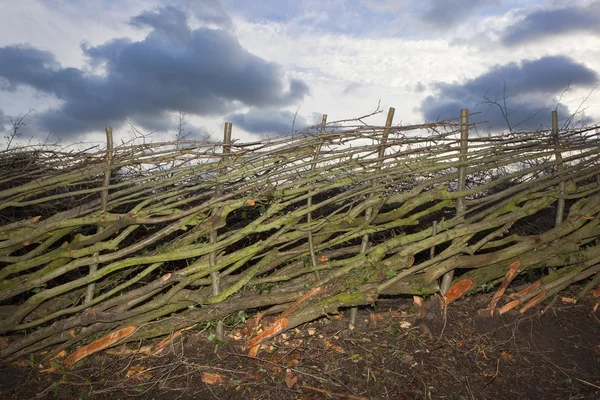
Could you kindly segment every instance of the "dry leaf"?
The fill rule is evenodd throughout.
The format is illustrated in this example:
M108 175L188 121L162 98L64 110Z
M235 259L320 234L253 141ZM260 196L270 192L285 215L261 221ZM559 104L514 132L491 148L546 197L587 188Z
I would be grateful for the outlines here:
M289 389L290 389L295 385L298 380L298 376L294 374L293 373L290 369L287 369L285 377L285 381L288 388Z
M324 341L324 342L326 346L338 352L339 353L345 353L345 351L338 345L334 344L327 340Z
M230 337L230 338L237 341L243 339L241 338L249 333L250 332L246 329L248 328L243 328L241 331L232 333L227 336ZM245 331L246 333L243 332Z
M413 301L415 305L419 308L421 308L423 304L423 298L415 295L414 297L413 295Z
M142 366L131 366L126 373L126 377L130 377L143 373L146 369L146 367Z
M224 379L222 375L210 373L204 372L203 371L201 379L204 383L212 385L215 384L224 382Z

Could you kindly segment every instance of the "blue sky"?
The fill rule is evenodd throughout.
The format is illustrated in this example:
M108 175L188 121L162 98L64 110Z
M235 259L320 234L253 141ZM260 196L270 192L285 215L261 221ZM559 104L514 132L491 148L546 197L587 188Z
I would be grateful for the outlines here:
M396 108L395 123L408 124L457 117L461 107L482 112L475 118L490 121L478 128L483 131L507 128L534 129L549 123L551 110L557 108L563 119L577 112L574 120L589 124L600 121L600 90L593 90L600 82L600 1L406 0L245 0L129 0L80 1L76 0L25 0L0 3L0 130L3 136L10 132L11 122L29 112L20 141L62 138L62 143L102 140L105 125L113 126L118 137L126 139L131 133L130 123L156 140L173 139L179 110L186 111L186 129L194 139L209 135L218 140L224 121L234 122L234 136L244 141L274 135L319 122L325 112L331 121L365 115L378 105ZM508 125L497 106L508 109ZM380 115L370 122L381 123L386 116Z

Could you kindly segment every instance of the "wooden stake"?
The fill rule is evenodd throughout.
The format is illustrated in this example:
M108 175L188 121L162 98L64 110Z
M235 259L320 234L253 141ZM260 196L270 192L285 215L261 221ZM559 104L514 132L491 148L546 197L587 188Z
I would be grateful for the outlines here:
M222 162L224 163L228 160L231 149L231 144L232 124L226 121L224 129L223 150ZM219 271L213 271L211 275L212 295L216 296L220 294L220 275ZM216 330L215 335L217 341L224 341L224 330L223 321L219 320L216 325ZM215 250L209 254L209 265L211 268L217 266L217 251ZM213 228L209 236L209 242L212 246L218 242L218 236L216 228ZM223 183L216 186L215 197L220 197L223 193ZM212 212L214 218L220 218L221 208L217 206L213 208ZM227 174L227 168L223 167L220 171L220 175L223 176Z
M106 213L108 205L108 188L110 184L111 174L111 166L113 147L113 134L112 127L108 126L105 129L107 143L103 187L101 194L101 207L100 209L102 214ZM84 298L84 304L88 304L91 303L94 297L95 285L95 281L87 285L85 300ZM98 269L98 263L90 264L89 271L89 275L93 275ZM104 230L101 226L97 226L96 233L100 233ZM94 253L94 258L98 258L98 253Z
M557 167L557 171L560 172L563 168L563 160L560 148L558 125L558 115L555 109L552 113L552 135L555 147L555 159L558 164ZM565 183L563 179L559 184L559 191L560 197L558 201L555 220L555 227L561 224L564 218L565 204Z
M308 229L308 239L310 252L311 262L312 267L314 268L318 267L316 253L314 246L313 234L312 229ZM323 141L315 148L315 153L313 158L313 162L311 166L311 172L313 172L316 167L318 157L319 157ZM321 134L325 133L325 128L327 120L327 114L323 114L322 118L321 129ZM307 214L307 223L310 225L312 221L312 213L310 210ZM312 195L307 200L307 208L311 209L312 205ZM315 276L317 281L321 280L320 279L320 275L318 271L315 271Z
M460 192L465 190L466 186L466 164L468 149L468 139L469 133L468 126L469 122L468 117L469 113L468 109L462 109L460 115L461 126L460 127L460 153L459 158L460 164L458 174L457 190ZM440 288L441 295L444 295L449 288L454 277L454 270L450 270L443 276ZM456 213L458 218L464 219L464 214L466 210L465 199L464 197L458 197L457 202Z
M388 113L385 126L387 127L383 132L378 151L378 161L376 170L379 171L383 164L383 159L385 155L385 151L389 133L389 129L392 125L395 111L396 108L390 107ZM367 251L369 244L369 235L365 234L362 238L360 253L363 254ZM350 321L351 325L356 325L357 312L358 308L356 307L351 308ZM365 222L368 224L372 217L374 211L373 207L368 207L365 212ZM376 187L378 183L377 179L373 179L373 187ZM374 197L374 192L369 197Z

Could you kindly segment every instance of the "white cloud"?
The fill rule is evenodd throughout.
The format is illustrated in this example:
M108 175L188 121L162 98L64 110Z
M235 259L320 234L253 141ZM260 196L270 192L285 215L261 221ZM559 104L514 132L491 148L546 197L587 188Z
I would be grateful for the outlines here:
M342 118L359 115L376 103L377 99L382 99L385 106L397 106L396 118L409 122L418 122L423 116L415 110L434 87L435 82L464 82L486 73L493 66L554 55L565 55L594 70L600 70L600 38L589 35L579 35L576 41L569 36L552 38L552 43L533 42L508 50L498 43L499 33L523 15L523 9L509 9L502 14L471 20L469 24L459 26L445 38L417 40L400 37L362 38L344 34L314 32L308 25L303 32L298 30L292 22L253 23L237 18L235 24L238 36L245 47L267 59L281 63L294 77L302 77L311 87L312 98L303 104L303 109L312 112L326 112L333 118L338 115ZM592 87L582 87L570 91L563 96L563 102L575 109L584 96L588 94ZM599 107L595 107L600 97L597 93L587 100L590 107L588 111L593 116L600 117ZM373 7L387 9L395 4L378 2ZM350 87L360 87L360 92L345 90Z

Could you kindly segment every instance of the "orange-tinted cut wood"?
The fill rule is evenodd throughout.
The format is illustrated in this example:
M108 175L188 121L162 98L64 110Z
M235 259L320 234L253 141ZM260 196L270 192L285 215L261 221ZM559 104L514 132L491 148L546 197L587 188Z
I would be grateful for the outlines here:
M466 292L471 288L475 281L471 277L463 280L459 281L450 287L444 296L445 303L448 304L456 300L462 296Z
M87 345L79 349L67 357L64 361L64 365L68 368L74 365L75 363L88 356L104 349L124 338L129 336L135 332L137 326L130 326L114 332Z

